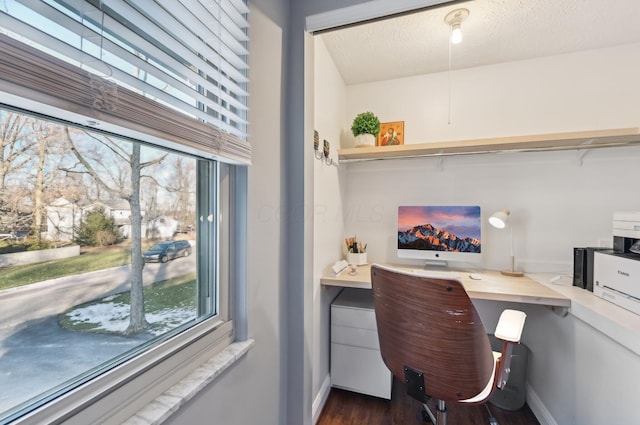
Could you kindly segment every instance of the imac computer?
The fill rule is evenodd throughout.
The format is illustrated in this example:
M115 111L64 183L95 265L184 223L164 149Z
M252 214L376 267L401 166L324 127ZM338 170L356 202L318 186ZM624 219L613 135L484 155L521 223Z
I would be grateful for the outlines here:
M481 261L481 210L479 206L399 206L398 213L397 253L399 258L425 259L427 265L436 265L445 266L450 262L470 262L475 263Z

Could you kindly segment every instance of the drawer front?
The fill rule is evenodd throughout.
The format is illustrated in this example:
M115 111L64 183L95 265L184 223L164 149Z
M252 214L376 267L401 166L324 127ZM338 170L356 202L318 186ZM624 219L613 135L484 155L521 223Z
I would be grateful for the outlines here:
M336 306L331 306L331 323L335 325L345 326L364 329L377 330L374 310Z
M377 332L376 330L367 329L342 326L332 324L331 329L331 342L347 345L372 349L379 350L379 342Z
M331 384L336 387L344 389L387 399L391 398L392 377L391 373L385 366L379 351L375 350L332 343L331 346Z

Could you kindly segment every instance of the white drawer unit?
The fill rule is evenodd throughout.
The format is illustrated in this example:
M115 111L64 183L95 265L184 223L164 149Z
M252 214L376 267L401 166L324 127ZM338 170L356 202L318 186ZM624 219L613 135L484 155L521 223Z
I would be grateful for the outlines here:
M373 302L372 291L367 289L345 288L331 305L331 384L335 387L370 395L387 399L391 398L392 375L385 365L380 354Z

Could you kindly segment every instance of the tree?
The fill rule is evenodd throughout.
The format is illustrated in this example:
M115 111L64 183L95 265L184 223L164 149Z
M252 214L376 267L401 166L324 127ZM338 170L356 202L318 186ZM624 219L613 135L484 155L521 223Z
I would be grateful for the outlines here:
M26 125L28 118L22 115L10 112L0 111L0 191L4 192L7 177L11 172L19 169L25 165L30 159L29 155L26 155L31 147L31 144L28 139L28 129Z
M53 123L41 120L31 120L31 129L34 141L34 145L35 179L32 192L33 215L32 226L33 232L38 242L41 242L41 235L46 202L52 199L47 199L48 186L54 186L53 181L57 176L57 167L49 165L52 161L54 151L61 153L60 140L60 126Z
M67 126L65 132L71 151L78 162L65 171L70 171L86 173L95 181L98 187L109 193L112 198L126 200L130 206L131 216L131 262L130 285L131 298L130 313L130 321L125 333L130 334L140 332L149 326L144 313L144 299L142 274L143 266L141 238L142 216L140 197L140 182L142 178L152 176L142 176L142 170L161 163L168 154L161 155L146 161L142 161L140 144L120 141L107 136L100 136L84 131L71 132ZM86 140L92 142L85 147Z
M83 246L104 246L110 238L105 237L105 233L112 235L114 242L120 234L113 218L106 215L104 208L100 207L90 211L83 217L82 221L76 230L76 242Z
M0 213L6 217L0 217L0 223L4 222L11 228L17 227L20 217L26 217L22 208L22 200L29 192L25 188L15 184L9 188L8 181L10 174L18 174L26 169L31 158L30 152L32 148L32 142L27 124L28 118L20 114L0 110Z
M195 174L195 162L178 156L172 164L173 169L170 180L166 187L166 190L176 195L175 200L171 206L171 213L180 223L181 227L195 226L193 211L195 199L193 189L195 186L194 178Z

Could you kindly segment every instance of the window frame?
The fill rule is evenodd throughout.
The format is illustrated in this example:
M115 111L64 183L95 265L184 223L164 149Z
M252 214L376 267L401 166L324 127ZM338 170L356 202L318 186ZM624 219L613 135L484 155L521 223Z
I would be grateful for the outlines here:
M248 142L155 102L151 99L119 86L117 94L118 109L96 107L96 100L113 101L102 97L111 95L95 90L96 78L85 71L0 33L0 94L5 106L24 110L30 113L182 152L228 165L223 166L228 183L228 210L221 211L228 225L228 234L223 236L228 243L228 251L218 249L218 261L225 261L227 271L219 275L217 317L206 319L70 391L16 419L11 423L22 424L38 422L79 424L94 423L122 423L183 378L234 342L248 341L246 250L247 230L247 166L251 161L251 147Z
M197 165L207 164L210 191L206 206L197 208L200 216L205 211L213 211L211 225L198 234L198 240L209 239L210 248L205 255L214 258L214 265L208 268L208 274L203 281L215 280L217 287L217 296L205 303L199 310L198 315L214 312L213 316L203 318L191 326L159 343L155 343L143 351L90 379L86 382L61 395L52 394L32 403L40 406L25 414L19 411L5 419L11 424L58 423L71 419L71 423L122 423L200 365L235 341L231 294L234 285L230 281L234 245L230 236L234 231L231 226L241 225L234 216L233 197L246 197L246 191L236 192L233 175L234 166L203 158L201 154ZM68 116L66 112L49 107L50 116L45 117L35 113L37 117L74 126L79 126L59 117ZM20 107L32 104L14 99L13 105L0 104L3 108L34 116L33 112ZM229 255L221 255L220 245L226 243L230 245ZM226 174L226 182L221 182L220 173ZM132 139L122 134L110 134L127 139ZM200 274L203 266L198 263L197 268ZM169 148L159 144L153 144L161 148ZM201 176L198 170L198 182ZM219 225L224 219L225 225Z

